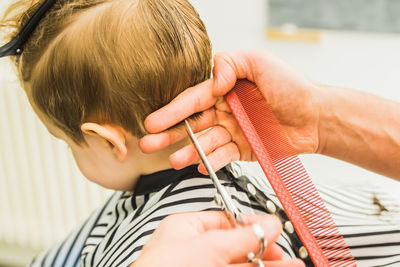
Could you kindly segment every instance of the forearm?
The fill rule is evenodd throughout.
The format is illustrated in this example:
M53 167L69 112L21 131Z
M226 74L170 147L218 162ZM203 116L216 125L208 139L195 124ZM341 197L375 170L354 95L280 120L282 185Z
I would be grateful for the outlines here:
M340 159L357 165L375 172L400 180L400 104L395 102L380 98L373 95L353 90L323 86L319 86L317 90L320 98L317 102L319 106L319 144L318 153Z

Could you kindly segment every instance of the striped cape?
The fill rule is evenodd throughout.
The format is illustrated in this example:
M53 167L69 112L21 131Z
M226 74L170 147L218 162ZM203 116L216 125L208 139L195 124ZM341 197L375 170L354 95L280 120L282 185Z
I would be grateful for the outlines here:
M210 178L197 172L196 166L190 166L180 171L168 170L142 176L133 192L116 192L79 227L73 232L61 243L39 255L31 262L30 266L128 266L137 259L142 248L162 219L171 214L182 212L189 212L207 210L221 210L214 202L215 189ZM385 192L380 187L358 188L323 186L316 186L334 218L359 266L400 266L400 199ZM218 175L237 206L245 214L268 214L268 210L247 190L235 179L228 179L219 172ZM227 168L234 177L247 177L247 182L257 188L266 197L279 207L279 202L263 176L246 171L245 167L238 164L232 164ZM296 251L299 245L284 231L277 242L283 248L285 259L296 257Z

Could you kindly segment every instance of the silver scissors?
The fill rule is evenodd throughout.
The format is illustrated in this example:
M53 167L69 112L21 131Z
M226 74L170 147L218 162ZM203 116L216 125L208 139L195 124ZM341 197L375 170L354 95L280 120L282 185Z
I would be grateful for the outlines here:
M196 149L210 176L217 191L216 200L217 204L221 203L227 215L231 222L234 226L243 225L245 224L243 219L238 209L234 204L232 199L226 190L222 185L219 180L216 174L213 170L210 163L207 158L199 143L190 126L187 120L185 120L186 127L190 138Z
M209 174L217 191L217 193L215 197L217 204L221 204L228 217L228 218L233 226L237 227L245 225L245 223L238 209L234 204L232 199L224 187L223 187L218 178L200 145L189 124L186 119L185 122L188 134L197 151ZM262 228L257 224L253 224L253 230L260 242L260 249L257 256L251 251L248 256L248 261L257 264L257 267L265 267L262 261L262 257L266 244L266 240L264 240L264 232Z

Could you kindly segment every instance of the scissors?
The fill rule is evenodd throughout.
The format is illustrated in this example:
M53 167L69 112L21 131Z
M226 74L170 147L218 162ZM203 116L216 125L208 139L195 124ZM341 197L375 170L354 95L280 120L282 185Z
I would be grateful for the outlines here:
M234 204L232 199L224 187L223 187L218 178L200 145L189 124L187 120L185 120L187 131L190 138L207 170L209 175L212 180L215 187L217 191L215 198L217 204L219 204L223 207L226 214L232 225L232 226L237 227L244 226L245 223L241 214L238 209ZM253 230L260 242L260 249L257 256L257 258L253 252L248 253L248 258L249 262L253 262L257 264L257 267L265 267L261 259L266 245L266 240L264 240L264 232L262 228L257 224L253 224Z

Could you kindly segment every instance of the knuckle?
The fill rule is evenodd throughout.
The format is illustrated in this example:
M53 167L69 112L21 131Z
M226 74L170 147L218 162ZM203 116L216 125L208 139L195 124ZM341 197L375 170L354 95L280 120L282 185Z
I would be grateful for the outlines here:
M231 161L235 161L240 159L240 153L239 149L236 144L237 143L231 142L228 145L229 153L231 156Z
M197 151L194 147L193 145L188 153L187 157L187 161L188 163L192 163L198 161L200 157L199 156L198 152Z
M232 138L231 135L227 129L221 126L216 126L216 131L219 137L220 137L224 140L229 140L229 142Z
M205 119L207 119L207 121L212 122L214 123L216 115L216 113L214 112L216 112L214 107L213 107L209 109L208 109L203 112Z

